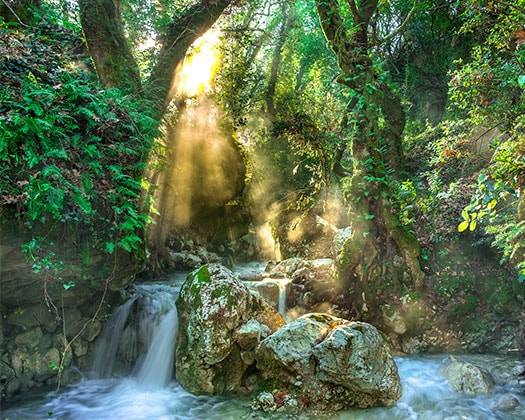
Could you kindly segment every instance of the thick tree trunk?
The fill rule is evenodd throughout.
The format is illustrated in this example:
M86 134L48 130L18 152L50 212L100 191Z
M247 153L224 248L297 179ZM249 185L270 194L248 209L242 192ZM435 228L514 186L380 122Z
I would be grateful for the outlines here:
M129 89L151 101L153 115L160 120L171 99L170 94L175 71L184 58L188 49L195 40L206 33L217 20L232 0L199 0L182 15L177 17L169 24L167 32L162 38L162 46L148 81L142 86L138 67L124 33L124 26L120 14L121 0L79 0L81 22L90 54L94 62L100 82L107 87L113 87Z
M161 49L147 85L146 93L150 99L157 103L158 111L163 112L171 99L170 94L174 77L175 70L184 58L188 49L193 43L197 39L206 33L213 25L233 0L202 0L195 4L181 17L171 22L163 40Z
M80 17L89 52L93 60L100 82L107 87L116 87L139 92L141 84L139 71L124 33L120 12L121 6L121 0L79 0Z
M418 263L419 247L415 238L402 228L391 211L389 199L391 195L390 185L391 169L400 170L403 164L403 155L401 145L401 135L405 122L405 116L399 100L387 84L379 82L379 75L372 61L370 44L368 38L368 24L377 7L377 0L365 0L358 3L353 0L347 1L354 21L345 23L336 0L316 0L322 28L338 59L342 74L337 80L352 89L355 95L353 102L347 109L348 115L343 119L353 126L354 134L350 144L354 163L348 189L349 203L353 234L345 243L339 257L339 273L343 288L348 291L355 305L373 308L389 298L385 292L401 294L408 288L417 289L421 287L423 275Z
M172 98L171 91L176 69L183 61L189 48L195 40L206 33L217 20L232 0L198 0L182 14L173 19L162 38L162 45L148 81L142 84L139 69L125 35L120 10L122 0L79 0L81 22L90 54L94 62L100 82L107 87L114 87L131 91L149 102L148 112L160 123ZM167 265L169 258L164 242L167 232L163 231L150 243L151 259L156 269ZM166 216L170 209L161 208L161 218ZM163 176L158 176L158 181L161 185ZM168 189L163 194L168 194L173 191ZM162 200L163 203L170 200Z

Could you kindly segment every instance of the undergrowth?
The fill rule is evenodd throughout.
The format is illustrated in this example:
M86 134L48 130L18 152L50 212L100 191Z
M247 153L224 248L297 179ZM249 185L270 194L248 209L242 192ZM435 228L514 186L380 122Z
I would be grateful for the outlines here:
M0 31L0 47L5 53L0 59L2 86L0 90L0 214L9 209L31 230L36 224L65 223L106 232L96 245L111 254L117 246L129 252L137 249L142 241L142 231L149 219L149 201L142 193L145 189L143 174L148 154L157 131L158 122L148 116L147 105L116 89L104 90L92 79L90 72L74 65L75 61L66 55L58 43L49 42L47 36L35 37L5 29ZM69 36L60 31L61 38Z

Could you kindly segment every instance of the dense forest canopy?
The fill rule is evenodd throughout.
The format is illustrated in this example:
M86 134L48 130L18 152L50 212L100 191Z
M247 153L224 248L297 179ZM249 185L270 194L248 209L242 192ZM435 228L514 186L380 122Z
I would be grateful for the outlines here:
M475 0L455 1L385 1L371 0L259 1L203 0L197 1L69 0L1 0L2 84L0 116L1 202L3 218L18 218L30 229L51 222L81 226L97 234L95 245L110 253L119 248L144 255L146 225L156 216L149 196L156 186L150 174L161 169L166 120L176 125L178 113L190 99L174 89L178 70L192 50L192 44L213 27L220 33L215 76L207 94L220 109L220 129L237 142L246 159L248 185L261 181L272 172L265 199L256 203L268 209L308 211L333 184L343 191L353 233L339 253L339 276L355 297L377 294L388 285L398 291L422 287L425 259L438 242L469 236L479 243L489 243L500 252L502 262L515 268L517 282L525 282L525 208L522 191L525 175L525 52L524 1ZM42 244L37 234L24 248L34 258ZM490 140L481 154L476 148L489 134ZM6 72L18 72L14 79Z

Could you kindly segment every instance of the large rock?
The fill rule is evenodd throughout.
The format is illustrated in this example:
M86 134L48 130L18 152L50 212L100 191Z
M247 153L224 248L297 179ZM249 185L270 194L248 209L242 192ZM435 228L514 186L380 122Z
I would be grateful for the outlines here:
M453 357L450 357L450 362L440 370L440 375L447 379L447 380L455 391L470 395L487 394L491 393L495 385L494 379L490 373L484 369L467 362L463 362L458 360Z
M388 406L393 404L401 397L401 386L396 364L386 344L375 327L364 322L352 322L326 314L317 313L305 315L293 321L262 341L256 349L257 368L261 370L264 377L275 384L273 389L274 405L268 404L267 391L263 396L264 404L255 404L256 408L268 410L268 407L278 408L289 401L291 406L302 405L316 409L333 411L351 407L368 407L380 405Z
M203 393L212 394L241 390L244 377L250 365L254 364L253 351L260 340L284 325L282 316L257 295L252 294L242 282L236 278L230 270L218 264L208 264L190 273L180 292L177 302L179 317L179 329L176 350L176 378L185 389L193 393L199 394Z

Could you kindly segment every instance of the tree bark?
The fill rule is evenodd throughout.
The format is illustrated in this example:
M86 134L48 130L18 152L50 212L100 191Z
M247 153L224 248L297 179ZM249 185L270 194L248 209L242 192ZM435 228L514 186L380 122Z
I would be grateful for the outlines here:
M213 25L233 0L201 0L188 9L188 10L182 17L175 19L171 22L162 42L162 47L147 84L147 97L157 103L158 111L163 112L166 108L172 98L170 96L175 70L183 60L189 47L193 44L194 41L206 33ZM162 97L162 102L157 99Z
M150 100L152 104L153 115L160 120L171 99L170 94L175 71L184 58L188 49L195 40L206 33L217 20L232 0L200 0L190 7L183 15L175 17L169 25L167 31L162 37L162 46L149 79L146 83L142 84L138 67L126 38L120 12L121 0L79 0L81 22L90 54L94 62L100 82L107 87L114 87L129 90Z
M275 92L277 85L278 75L282 59L282 50L285 43L287 35L294 19L293 14L291 17L290 15L287 2L283 2L281 5L282 20L272 56L272 60L270 68L270 73L265 94L265 99L267 112L271 118L275 117L276 112L274 100Z
M354 162L353 172L349 177L348 194L353 233L339 254L339 275L344 289L349 292L354 304L365 304L369 308L380 305L387 293L401 294L408 288L421 288L423 275L418 263L419 247L414 237L405 229L400 226L396 216L392 214L390 202L391 192L391 169L400 170L403 163L401 135L405 122L405 115L399 100L386 82L381 82L378 71L372 60L372 46L368 34L368 25L378 6L378 0L347 1L352 18L350 22L343 17L338 0L315 0L322 29L337 57L342 73L337 80L351 89L354 95L343 119L353 130L353 138L349 141Z
M141 85L139 70L125 35L120 12L121 6L121 0L79 0L80 18L88 49L94 63L99 80L104 86L111 88L119 88L132 91L136 93L140 91Z
M233 0L198 0L182 14L173 18L165 34L161 36L162 44L149 78L146 82L141 81L139 69L125 35L120 9L122 0L79 0L81 22L90 54L94 62L99 80L104 86L117 88L130 91L140 98L147 100L149 114L158 121L161 121L171 100L172 85L177 67L182 63L190 46L209 30ZM164 238L167 232L163 232L150 245L151 256L150 263L158 270L169 264L169 256L165 248ZM164 188L163 194L169 194L171 190ZM158 181L160 185L164 177L160 176Z

